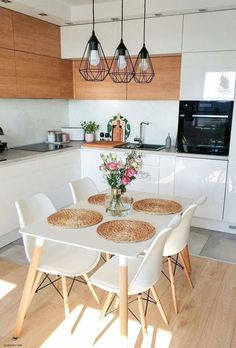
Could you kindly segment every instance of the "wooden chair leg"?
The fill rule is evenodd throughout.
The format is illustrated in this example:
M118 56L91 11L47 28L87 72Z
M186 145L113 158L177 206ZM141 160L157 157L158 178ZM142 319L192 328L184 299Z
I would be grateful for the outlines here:
M117 295L115 301L115 305L114 309L117 310L119 307L119 303L120 301L118 296Z
M178 254L181 262L184 268L184 271L188 282L191 289L193 289L193 285L188 271L187 268L185 261L181 253Z
M92 285L90 284L87 274L85 274L83 275L88 286L93 295L93 296L98 304L100 304L100 302L96 293Z
M178 310L176 297L175 284L173 272L172 266L172 262L170 257L168 257L168 264L169 274L171 286L172 296L174 307L176 314L178 313Z
M156 291L153 285L151 288L150 288L155 301L156 301L157 306L164 321L166 325L168 325L168 321L166 315L159 299Z
M191 265L189 253L188 246L187 244L184 249L182 251L182 255L184 259L188 273L191 273Z
M58 281L56 281L55 286L59 291L60 288L60 282L58 278L61 277L59 275L55 275L55 280L58 279Z
M109 292L104 304L100 315L100 320L102 320L103 319L110 304L112 300L112 298L114 295L113 293Z
M32 301L38 286L42 275L42 272L40 271L38 271L36 277L32 288L30 297L28 301L27 307L27 311L28 310Z
M62 284L62 289L63 295L64 305L65 317L67 318L69 315L69 310L68 295L67 291L66 278L65 276L61 276Z
M141 294L138 294L138 301L140 317L142 328L143 336L144 338L147 334L146 324L146 320L143 307L143 303L142 299Z
M111 257L112 256L108 253L105 254L106 260L107 262Z

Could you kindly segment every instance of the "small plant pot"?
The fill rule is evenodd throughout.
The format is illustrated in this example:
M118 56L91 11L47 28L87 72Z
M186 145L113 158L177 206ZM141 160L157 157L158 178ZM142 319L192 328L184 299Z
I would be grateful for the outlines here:
M95 133L85 133L85 141L87 142L91 142L95 141Z

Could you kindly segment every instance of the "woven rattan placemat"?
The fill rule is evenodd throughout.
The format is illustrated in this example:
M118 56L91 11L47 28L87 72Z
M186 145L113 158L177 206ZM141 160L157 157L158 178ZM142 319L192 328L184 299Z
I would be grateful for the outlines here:
M108 240L111 240L118 243L123 242L127 242L131 243L144 241L149 239L153 237L155 233L155 227L149 223L144 221L132 220L115 220L102 223L102 224L98 226L97 231L98 235Z
M73 228L79 228L91 226L97 224L102 221L103 217L102 214L92 210L82 209L63 209L51 215L47 218L48 223L54 225L62 227Z
M137 211L143 212L156 215L166 215L178 213L182 211L182 206L178 202L170 200L162 199L143 199L137 201L133 203L133 209Z
M91 195L88 199L88 201L90 204L99 205L105 205L105 202L106 194L97 194L92 196ZM125 196L121 196L122 202L124 203L128 203L132 204L133 202L133 198L131 197Z

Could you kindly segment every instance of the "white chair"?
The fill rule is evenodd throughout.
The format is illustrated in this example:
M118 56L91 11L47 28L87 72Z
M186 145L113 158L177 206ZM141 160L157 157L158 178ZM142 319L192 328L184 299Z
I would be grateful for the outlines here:
M83 276L91 291L96 301L99 303L99 301L95 291L90 283L89 284L87 273L95 267L99 261L100 257L100 253L95 251L88 250L83 248L75 247L51 241L45 240L37 272L28 305L29 307L39 283L43 272L48 274L61 276L62 282L62 288L65 312L66 317L69 313L68 297L65 277L73 277ZM56 210L52 203L46 195L40 193L31 197L15 202L21 228L22 228L40 219L45 219L50 215L56 211ZM23 235L23 241L26 255L30 263L35 243L35 237Z
M146 321L143 307L142 294L150 289L156 302L158 308L165 323L168 325L167 319L155 289L154 285L158 280L160 276L162 268L163 250L165 242L169 235L172 229L178 225L181 219L180 216L175 216L167 227L160 232L154 240L144 257L140 255L137 258L128 260L128 296L137 295L138 301L143 334L146 335ZM119 294L119 259L117 255L108 261L90 277L90 283L100 288L109 292L101 313L101 319L104 316L111 302L113 294Z
M191 220L194 213L197 207L205 202L206 197L201 197L187 208L182 215L180 224L177 227L173 229L166 242L164 247L163 256L167 257L169 274L171 284L172 294L175 311L177 313L178 311L175 288L174 275L172 267L172 260L171 256L176 255L179 257L184 269L185 274L188 282L191 288L194 288L184 259L181 253L187 246L189 238Z
M73 201L74 205L75 204L82 200L86 200L89 196L94 195L98 193L98 190L94 182L90 178L86 177L85 178L79 179L75 181L69 183L70 188L72 193Z

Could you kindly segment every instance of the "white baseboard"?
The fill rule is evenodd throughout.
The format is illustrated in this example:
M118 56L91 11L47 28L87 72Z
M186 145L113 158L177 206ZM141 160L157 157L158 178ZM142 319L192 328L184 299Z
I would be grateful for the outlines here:
M227 233L236 234L236 226L235 226L232 224L222 221L211 220L195 217L193 217L191 225L195 227L196 227L223 232Z
M0 236L0 248L5 246L5 245L9 244L13 242L21 237L21 235L18 230L18 229L7 233L7 234Z

